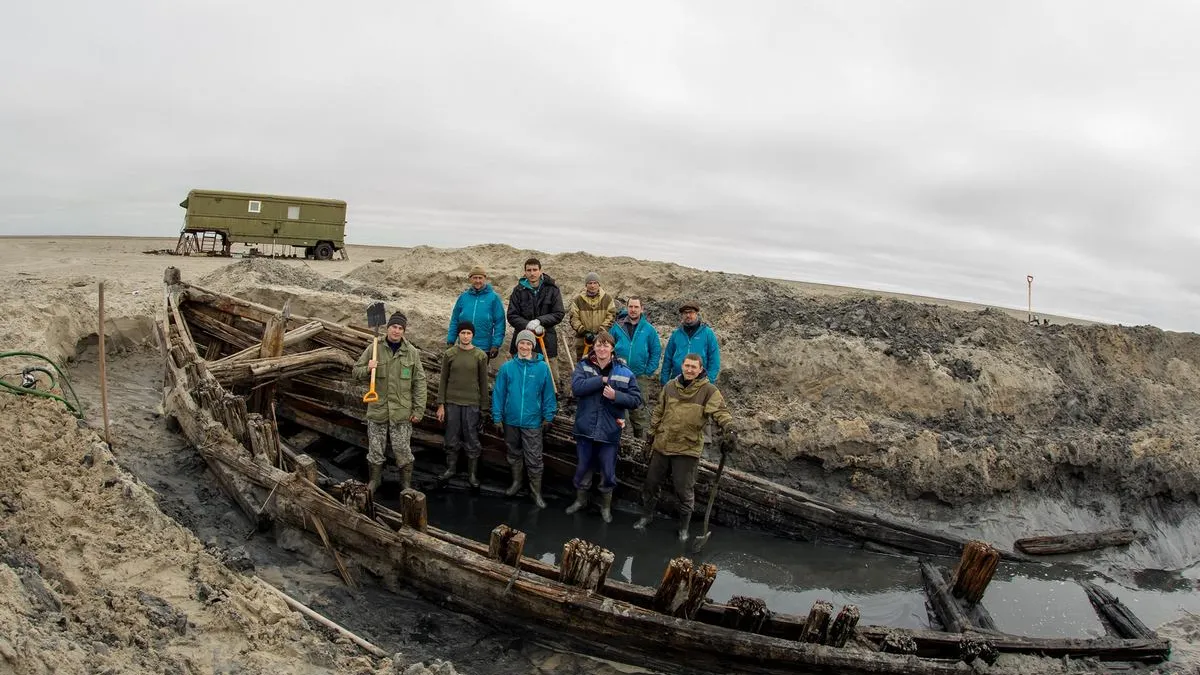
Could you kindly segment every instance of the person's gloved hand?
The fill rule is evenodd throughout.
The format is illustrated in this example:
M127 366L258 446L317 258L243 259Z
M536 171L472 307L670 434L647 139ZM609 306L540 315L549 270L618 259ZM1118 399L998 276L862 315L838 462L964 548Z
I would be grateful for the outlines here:
M489 359L493 359L497 357L499 353L499 347L493 347L488 349L486 353Z
M545 421L542 426L543 432L547 432L551 429L553 422L551 421Z
M532 332L536 335L543 334L544 330L539 319L533 319L526 325L526 329Z
M586 342L591 343L595 342L596 334L593 332L586 332L584 336Z
M650 449L653 447L655 440L655 433L647 433L644 437L644 446L646 449Z
M457 343L456 342L455 340L447 340L446 344L448 345L446 346L453 346Z
M723 452L731 452L737 449L738 438L738 432L730 426L726 426L722 431L721 448Z
M499 417L493 416L492 420L495 430L499 435L504 436L504 426L502 421Z

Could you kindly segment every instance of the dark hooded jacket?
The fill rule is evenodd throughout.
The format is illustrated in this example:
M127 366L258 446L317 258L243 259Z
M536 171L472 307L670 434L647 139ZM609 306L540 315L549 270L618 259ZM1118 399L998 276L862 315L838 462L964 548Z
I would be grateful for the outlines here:
M523 277L510 294L507 316L508 323L514 328L514 334L510 344L510 354L516 354L516 334L525 329L531 320L538 319L545 330L543 337L548 358L553 358L557 355L558 341L555 328L563 319L565 314L561 291L552 278L543 273L537 290ZM540 346L535 346L535 352L540 352Z

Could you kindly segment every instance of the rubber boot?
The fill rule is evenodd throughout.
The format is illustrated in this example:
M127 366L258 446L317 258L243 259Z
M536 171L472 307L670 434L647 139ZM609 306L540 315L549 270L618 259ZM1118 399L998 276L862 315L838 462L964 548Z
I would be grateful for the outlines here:
M579 489L575 500L571 505L567 507L565 511L568 515L576 513L585 507L588 501L588 490Z
M643 516L637 521L636 521L633 527L640 530L645 529L651 522L653 520L655 507L655 501L651 501L651 502L643 504Z
M535 503L538 508L545 508L546 504L543 499L541 494L542 482L542 475L530 476L529 482L530 484L531 495Z
M401 484L401 489L404 490L411 489L413 470L414 464L410 462L400 468Z
M601 500L601 509L600 511L603 522L608 523L612 522L611 504L612 502L612 492L602 494Z
M446 461L447 467L445 471L441 474L438 477L439 482L446 482L453 478L456 472L458 457L457 451L446 453Z
M505 495L510 497L514 496L518 493L522 486L524 471L524 463L522 459L518 459L517 461L511 464L512 484L505 491Z
M382 482L383 462L378 463L369 463L370 475L368 487L373 494Z
M476 475L478 464L478 458L468 458L467 462L468 468L468 483L473 488L480 488L480 483Z
M679 530L678 535L680 541L686 541L689 536L689 530L691 517L691 513L686 514L688 515L680 516L679 521Z

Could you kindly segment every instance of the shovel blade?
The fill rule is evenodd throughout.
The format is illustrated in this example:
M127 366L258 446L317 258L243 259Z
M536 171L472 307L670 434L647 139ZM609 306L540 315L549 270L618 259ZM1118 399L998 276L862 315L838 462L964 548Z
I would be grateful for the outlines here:
M710 531L701 536L693 538L691 548L691 553L699 553L709 539L712 533Z
M367 307L367 324L371 329L376 330L385 325L387 320L384 302L374 302Z

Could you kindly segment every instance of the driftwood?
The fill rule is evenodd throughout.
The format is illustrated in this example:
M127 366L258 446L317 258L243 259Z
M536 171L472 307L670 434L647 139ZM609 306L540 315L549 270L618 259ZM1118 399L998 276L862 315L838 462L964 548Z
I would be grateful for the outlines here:
M968 604L975 604L981 600L1001 558L1000 554L993 546L981 541L970 541L964 547L960 560L954 572L952 586L952 593L955 598L963 598Z
M1135 616L1132 611L1117 598L1104 588L1092 582L1085 581L1081 584L1094 608L1099 615L1118 637L1130 639L1154 639L1157 635Z
M921 561L920 567L927 597L937 617L946 631L954 633L961 633L973 627L965 612L953 596L942 572L928 561Z
M1030 555L1053 555L1095 550L1108 547L1129 545L1139 537L1140 533L1134 529L1125 528L1089 533L1078 533L1053 536L1043 536L1023 538L1015 541L1014 546L1017 550Z
M348 639L372 655L382 658L390 656L386 651L320 614L278 589L261 578L256 576L255 579L265 588L285 602L288 606L325 627Z

